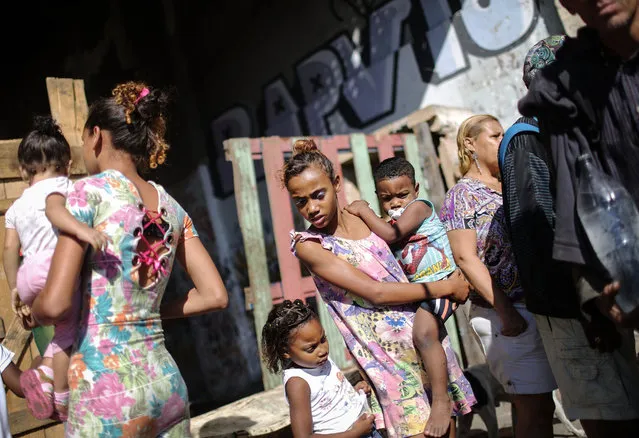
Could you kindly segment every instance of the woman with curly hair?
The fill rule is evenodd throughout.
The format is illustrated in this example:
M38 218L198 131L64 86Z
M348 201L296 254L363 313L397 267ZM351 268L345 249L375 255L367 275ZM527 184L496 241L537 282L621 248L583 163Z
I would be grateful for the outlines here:
M81 275L82 304L79 331L71 356L69 371L69 409L66 437L136 437L141 436L190 437L187 388L175 362L165 347L161 319L192 316L226 307L228 299L226 289L214 264L201 242L188 214L161 186L143 179L139 172L147 168L155 168L166 160L168 145L164 137L166 129L164 114L167 98L163 92L140 83L129 82L115 87L112 97L100 99L91 106L82 136L85 165L90 176L77 182L67 196L66 207L76 219L105 234L110 239L107 248L97 252L72 235L63 233L59 237L44 290L33 302L32 313L40 323L49 324L62 319L71 308L74 285ZM160 304L176 257L196 286L174 301Z

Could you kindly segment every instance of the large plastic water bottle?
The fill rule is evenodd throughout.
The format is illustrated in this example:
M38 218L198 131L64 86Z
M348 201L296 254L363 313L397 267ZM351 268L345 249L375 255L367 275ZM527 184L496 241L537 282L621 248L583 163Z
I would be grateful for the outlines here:
M639 213L633 199L625 188L619 183L594 166L591 154L584 154L578 158L580 172L577 205L578 215L597 257L613 279L619 281L621 288L616 297L616 302L624 312L629 313L639 306Z

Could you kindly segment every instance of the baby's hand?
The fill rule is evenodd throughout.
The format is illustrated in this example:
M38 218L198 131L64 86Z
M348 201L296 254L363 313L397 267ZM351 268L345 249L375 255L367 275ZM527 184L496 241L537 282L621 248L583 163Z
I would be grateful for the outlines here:
M372 432L373 428L374 416L371 414L362 414L355 422L352 427L352 430L359 434L358 436L368 435Z
M76 237L80 240L91 245L95 250L101 251L106 250L110 238L105 235L105 234L85 225L83 225L78 231Z
M30 330L38 326L38 323L30 312L30 308L29 310L29 314L26 316L22 316L21 315L20 320L24 329L26 330Z
M357 216L361 216L361 213L365 211L370 209L369 205L366 201L362 200L356 200L344 208L350 213Z
M362 391L367 395L370 395L371 391L371 388L369 384L364 380L362 380L358 382L357 383L354 387L357 392Z
M11 306L14 313L14 314L18 314L19 310L19 308L23 306L23 304L20 299L17 289L18 288L14 288L11 292Z
M30 307L23 303L20 298L16 287L11 292L11 305L14 312L19 318L23 318L31 316L31 311Z

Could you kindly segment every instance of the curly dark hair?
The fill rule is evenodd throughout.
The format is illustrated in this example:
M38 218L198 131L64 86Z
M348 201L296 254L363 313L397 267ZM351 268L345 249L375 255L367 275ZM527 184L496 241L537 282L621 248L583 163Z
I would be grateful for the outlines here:
M334 171L332 162L319 150L315 142L311 139L300 139L295 141L293 148L293 155L287 161L280 172L280 177L283 188L286 188L291 178L300 174L310 166L315 165L324 171L332 182L335 178Z
M262 355L268 369L275 373L286 367L286 360L284 356L288 349L291 334L299 328L313 319L317 319L317 315L309 306L297 298L295 301L285 300L280 304L273 307L268 316L262 331Z
M18 161L23 170L28 174L29 178L50 168L61 173L65 173L71 158L71 149L59 126L53 118L49 116L34 116L33 128L21 141L18 148Z
M101 98L91 105L85 128L90 130L96 126L111 132L115 148L130 153L141 172L149 168L154 169L165 163L169 146L165 140L166 130L166 122L165 113L169 98L167 93L159 89L152 88L141 82L126 82L115 87L112 92L113 97Z
M403 176L408 176L414 186L416 182L415 177L415 170L411 163L405 159L400 157L392 157L382 161L375 169L373 173L375 183L376 183L385 179L391 179Z

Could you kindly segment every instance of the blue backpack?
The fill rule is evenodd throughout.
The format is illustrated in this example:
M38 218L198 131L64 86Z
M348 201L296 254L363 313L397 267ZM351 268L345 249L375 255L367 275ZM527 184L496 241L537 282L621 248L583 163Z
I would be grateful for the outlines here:
M538 127L528 123L524 122L519 122L512 125L506 132L500 144L498 152L498 161L500 172L504 173L503 172L503 165L507 151L509 145L512 139L517 135L521 133L532 132L538 134L540 132Z

